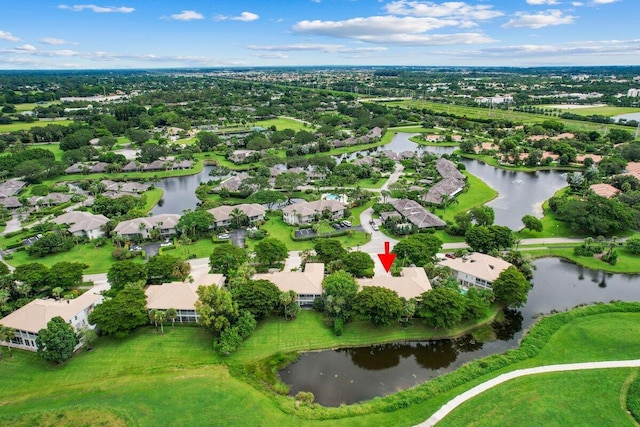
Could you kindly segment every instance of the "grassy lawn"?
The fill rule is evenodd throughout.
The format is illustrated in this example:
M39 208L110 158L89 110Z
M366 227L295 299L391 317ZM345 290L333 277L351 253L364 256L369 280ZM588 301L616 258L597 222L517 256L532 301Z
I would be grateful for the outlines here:
M152 188L144 193L146 196L146 200L145 205L143 209L147 212L150 212L162 197L164 192L161 188Z
M37 262L49 267L61 261L69 261L83 263L89 266L84 272L85 274L104 273L108 271L111 266L115 261L111 254L114 249L114 245L110 242L100 248L95 248L93 244L89 243L81 244L75 246L69 251L55 254L44 257L32 257L28 255L26 251L16 252L13 253L14 259L5 261L14 267L18 265ZM135 259L142 262L140 257Z
M268 220L261 228L269 233L269 237L275 238L283 242L290 251L296 251L308 249L312 249L315 243L313 240L295 241L291 240L291 234L295 228L285 223L278 213L271 213L267 215ZM363 232L357 231L349 236L341 236L336 238L346 247L355 247L360 246L366 243L370 240L370 234ZM248 248L252 250L255 245L258 241L247 239L246 242ZM359 219L359 212L356 207L352 212L354 212L354 226L357 217ZM365 207L361 207L364 211L366 204Z
M526 252L535 257L549 257L554 256L564 258L572 261L582 266L597 270L601 270L614 273L620 273L637 274L639 270L640 260L640 256L632 254L623 247L618 247L615 249L618 256L618 260L616 264L612 265L594 257L582 257L573 255L573 247L566 247L562 248L550 246L540 250L531 250Z
M558 109L562 112L567 112L578 115L584 116L599 115L609 117L623 114L634 113L640 112L640 108L630 107L602 106L591 107L585 108L560 108L554 107L550 105L540 105L539 108L551 108Z
M388 341L456 335L456 331L433 331L418 322L406 328L397 327L377 328L367 323L354 322L347 325L343 336L335 337L324 323L322 316L312 311L303 311L295 322L272 318L263 322L239 351L228 357L217 356L211 349L211 336L206 330L194 327L166 327L164 336L151 327L143 327L124 340L100 338L91 352L82 350L64 365L51 365L30 352L18 351L0 361L0 425L44 425L36 420L69 417L68 425L97 425L100 420L107 420L101 425L208 425L214 420L216 425L313 426L358 426L379 425L410 426L422 421L448 400L476 384L508 370L558 363L640 358L640 313L608 313L576 318L556 331L537 356L474 380L434 397L422 396L414 403L386 412L377 411L380 399L343 408L296 408L291 399L273 396L230 374L228 366L235 372L247 364L279 351L296 351L357 345ZM631 425L620 405L620 391L633 369L607 370L548 374L518 379L499 386L466 403L444 420L441 425ZM72 407L74 414L66 413Z
M314 128L307 125L300 121L282 117L278 117L280 118L265 120L257 121L254 125L266 128L273 126L279 131L286 129L291 129L297 132L301 130L314 131Z
M602 127L624 129L630 129L623 126L617 125L603 125L598 123L584 122L576 120L571 120L537 114L521 112L510 110L492 110L488 108L449 104L443 104L429 101L411 100L388 102L384 105L411 108L428 109L437 112L446 112L461 117L488 119L505 119L520 123L541 123L545 121L550 120L561 122L569 129L592 131L590 130L602 131ZM575 112L580 110L572 110Z
M37 121L28 123L24 122L17 122L9 124L0 124L0 133L20 131L21 130L27 130L36 127L43 127L49 124L53 124L63 126L67 126L74 122L71 120L60 120L52 121L48 120L46 121Z
M40 148L45 149L51 151L54 155L56 160L61 160L62 158L62 154L64 153L59 147L59 143L48 143L46 144L42 144L34 145L33 148Z
M620 396L627 378L635 373L633 369L617 369L613 370L585 371L559 373L551 373L516 379L489 390L460 406L437 425L443 427L452 426L531 426L538 425L563 427L568 426L631 426L635 425L622 407Z
M15 104L15 108L18 113L26 111L32 111L34 108L39 107L48 107L53 104L57 104L59 102L45 102L43 103L25 103Z

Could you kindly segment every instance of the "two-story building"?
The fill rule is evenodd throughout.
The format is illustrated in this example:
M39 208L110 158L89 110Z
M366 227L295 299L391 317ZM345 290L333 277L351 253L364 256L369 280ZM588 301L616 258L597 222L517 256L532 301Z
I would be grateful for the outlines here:
M503 271L512 266L512 264L499 258L476 252L464 256L452 259L446 258L438 263L440 266L449 267L456 278L462 287L467 289L471 287L475 287L487 289L491 289L493 283Z
M339 219L344 217L344 213L346 208L346 204L333 200L329 200L328 199L309 202L302 202L289 205L282 209L284 222L293 225L310 223L314 221L325 212L327 212L331 219Z

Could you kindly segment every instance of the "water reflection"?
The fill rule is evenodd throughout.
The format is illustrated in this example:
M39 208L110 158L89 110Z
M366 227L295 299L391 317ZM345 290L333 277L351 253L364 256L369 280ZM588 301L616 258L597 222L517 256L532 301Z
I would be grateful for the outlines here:
M532 289L525 306L518 310L512 309L505 310L502 322L493 322L492 327L478 330L456 340L434 340L418 342L405 342L350 349L331 350L302 354L300 359L280 372L281 379L291 386L291 394L295 395L299 391L312 391L318 403L328 406L353 403L396 392L434 378L457 368L467 362L516 347L525 330L531 327L539 316L554 311L564 311L583 304L615 300L640 301L640 276L605 273L585 268L554 258L536 260Z

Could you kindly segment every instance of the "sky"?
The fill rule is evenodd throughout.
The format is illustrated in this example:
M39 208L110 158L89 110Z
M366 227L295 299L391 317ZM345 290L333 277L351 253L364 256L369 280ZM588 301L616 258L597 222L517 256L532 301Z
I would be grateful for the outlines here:
M640 0L478 0L474 1L364 0L94 0L75 2L68 0L2 0L2 13L0 17L0 69L100 69L204 67L362 65L473 66L640 65Z

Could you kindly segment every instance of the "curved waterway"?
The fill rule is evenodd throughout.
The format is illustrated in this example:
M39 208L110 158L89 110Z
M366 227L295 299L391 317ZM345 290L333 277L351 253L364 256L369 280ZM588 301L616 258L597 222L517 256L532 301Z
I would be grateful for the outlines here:
M414 386L451 371L470 361L517 347L519 340L540 315L570 309L578 305L615 300L640 301L640 275L610 274L584 268L552 257L535 261L536 268L532 288L525 306L518 310L507 310L504 323L497 323L456 340L435 340L415 342L405 342L354 348L303 353L297 361L280 371L280 379L291 386L291 396L300 391L309 391L313 393L317 402L327 406L336 406L354 403L389 394Z

